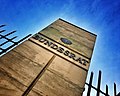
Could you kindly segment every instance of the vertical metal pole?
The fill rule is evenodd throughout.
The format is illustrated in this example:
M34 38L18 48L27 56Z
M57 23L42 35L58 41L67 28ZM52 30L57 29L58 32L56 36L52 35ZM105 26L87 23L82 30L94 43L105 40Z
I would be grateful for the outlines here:
M16 41L17 44L21 42L32 35L33 34L30 34L28 35L17 42Z
M10 40L10 41L2 42L4 43L0 44L0 46L2 46L7 43L11 41L13 42L12 40L18 37L16 36L14 37L8 40Z
M110 96L108 94L108 85L106 85L106 96Z
M7 25L0 25L0 28L5 26Z
M0 33L4 32L5 31L7 30L1 30Z
M5 35L5 37L10 35L16 32L16 30L13 31Z
M93 72L91 72L89 83L88 88L87 96L90 96L91 89L93 77Z
M0 36L0 39L4 38L8 40L10 40L5 36L8 36L16 32L17 31L13 31L5 35L4 36L0 34L1 38Z
M114 82L114 96L116 96L116 84Z
M10 46L5 49L0 48L1 51L2 49L2 52L0 52L0 55L4 53L13 47L21 42L33 34L30 34L28 35L17 42L13 42L12 40L5 37L4 38L8 40L10 42L14 43L14 44Z
M98 82L97 88L97 92L96 96L99 96L100 94L100 90L101 78L101 71L99 71Z

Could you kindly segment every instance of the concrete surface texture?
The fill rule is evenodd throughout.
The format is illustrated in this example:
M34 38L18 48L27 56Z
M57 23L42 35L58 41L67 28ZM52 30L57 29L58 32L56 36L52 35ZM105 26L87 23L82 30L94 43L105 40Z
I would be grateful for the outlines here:
M59 19L47 27L19 45L15 48L10 51L6 54L1 57L0 58L0 96L82 96L86 79L93 50L96 37L97 36L93 34L75 26L61 19ZM62 41L61 38L62 38L66 39ZM71 44L67 43L71 41Z

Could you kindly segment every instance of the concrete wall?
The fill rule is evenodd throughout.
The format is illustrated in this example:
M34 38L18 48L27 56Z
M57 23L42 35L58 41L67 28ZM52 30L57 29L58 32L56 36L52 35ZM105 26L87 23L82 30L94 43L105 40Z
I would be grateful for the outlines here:
M96 35L95 35L77 27L63 20L59 19L52 24L41 31L12 50L0 58L0 96L22 96L20 95L26 96L24 95L33 96L81 96L83 91L87 74L87 70L88 71L91 58L96 37ZM71 41L73 43L70 45L65 43L61 41L61 38L66 38L66 39ZM54 46L52 45L56 46L58 47L52 47Z

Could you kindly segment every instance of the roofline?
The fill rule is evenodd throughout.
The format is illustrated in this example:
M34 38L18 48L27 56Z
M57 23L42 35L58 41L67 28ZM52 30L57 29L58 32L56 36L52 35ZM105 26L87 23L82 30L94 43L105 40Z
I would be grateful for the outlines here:
M64 20L65 19L58 18L60 19L57 19L65 22L69 24L78 28L91 34L97 37L97 35L91 32L84 29L73 24L69 22Z

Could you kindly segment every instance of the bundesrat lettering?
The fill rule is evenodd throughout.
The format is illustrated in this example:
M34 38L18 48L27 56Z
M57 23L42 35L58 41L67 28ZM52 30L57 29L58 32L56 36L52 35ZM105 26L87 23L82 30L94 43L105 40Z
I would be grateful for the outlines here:
M51 48L55 50L60 53L61 53L70 58L74 60L75 61L79 62L81 64L87 66L85 65L89 62L88 61L80 57L78 57L73 53L68 50L65 50L65 49L61 47L46 39L41 36L41 35L36 34L32 37L35 39L40 41L38 42L44 43L42 44L46 45Z

